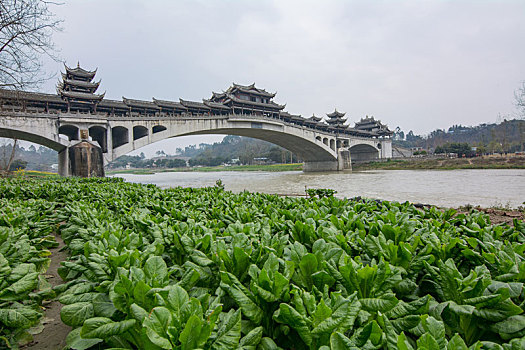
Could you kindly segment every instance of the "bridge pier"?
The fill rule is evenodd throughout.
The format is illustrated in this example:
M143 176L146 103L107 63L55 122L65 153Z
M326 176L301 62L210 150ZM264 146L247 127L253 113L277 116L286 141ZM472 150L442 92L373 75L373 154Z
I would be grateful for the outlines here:
M70 175L69 153L69 147L67 147L62 150L58 152L58 174L61 176L66 176L66 177Z
M98 146L87 140L83 140L59 152L59 166L58 171L59 175L64 176L93 177L104 177L105 175L103 163L103 158L102 149Z
M303 165L303 172L328 172L335 171L352 170L350 150L344 148L340 148L337 152L338 156L337 160L329 161L305 161Z
M340 148L338 151L338 170L352 170L351 158L351 154L349 150L348 149Z

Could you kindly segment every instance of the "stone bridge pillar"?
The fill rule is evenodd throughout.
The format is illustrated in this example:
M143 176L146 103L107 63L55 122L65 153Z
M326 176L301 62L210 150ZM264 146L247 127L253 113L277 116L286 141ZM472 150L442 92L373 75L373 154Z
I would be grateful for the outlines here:
M351 155L349 150L344 148L340 148L339 150L338 148L338 170L351 170L352 168L351 159Z
M88 140L88 130L80 130L81 140L60 152L59 153L59 167L58 171L60 176L96 177L104 177L105 175L102 149L96 144Z

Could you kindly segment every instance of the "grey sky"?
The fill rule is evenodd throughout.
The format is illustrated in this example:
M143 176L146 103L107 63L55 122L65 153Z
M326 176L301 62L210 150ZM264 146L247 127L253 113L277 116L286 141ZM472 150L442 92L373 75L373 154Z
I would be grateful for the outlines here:
M372 115L394 128L399 125L406 132L427 133L437 128L446 128L454 124L472 125L496 121L498 115L511 115L514 111L513 94L525 76L525 1L290 1L286 0L262 1L70 0L54 9L63 22L63 31L54 37L62 57L70 66L79 61L83 67L90 69L97 67L102 89L108 98L167 99L208 99L213 91L225 90L232 82L257 85L270 91L277 91L276 102L287 104L286 110L294 114L323 116L336 108L346 113L352 123L367 115ZM198 137L187 142L196 143L219 139ZM51 72L59 72L61 66L55 63L47 65ZM44 85L45 90L53 93L56 80ZM156 146L182 144L170 141Z

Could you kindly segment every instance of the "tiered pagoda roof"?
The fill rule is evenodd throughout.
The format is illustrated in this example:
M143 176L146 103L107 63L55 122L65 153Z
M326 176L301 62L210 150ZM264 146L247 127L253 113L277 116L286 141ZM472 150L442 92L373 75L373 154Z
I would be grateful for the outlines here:
M63 100L67 101L69 109L77 107L77 108L86 107L95 111L97 105L104 97L105 93L101 94L95 94L101 82L92 82L97 70L92 71L88 71L80 67L78 64L76 68L71 68L64 64L66 73L62 73L62 80L57 86L57 92Z
M347 120L345 117L344 119L344 117L346 113L340 112L335 109L334 112L326 114L329 119L327 121L328 124L336 129L344 129L346 125L344 125Z
M234 83L227 90L220 93L213 92L211 97L208 101L222 104L231 108L243 108L264 111L269 111L276 112L284 109L286 105L280 105L271 100L275 95L275 93L270 93L263 89L258 88L253 84L246 86Z
M378 120L375 120L374 117L370 117L366 116L365 118L361 118L361 120L355 123L355 129L361 131L366 131L377 135L384 136L388 136L392 135L392 131L387 128L389 127L383 124Z

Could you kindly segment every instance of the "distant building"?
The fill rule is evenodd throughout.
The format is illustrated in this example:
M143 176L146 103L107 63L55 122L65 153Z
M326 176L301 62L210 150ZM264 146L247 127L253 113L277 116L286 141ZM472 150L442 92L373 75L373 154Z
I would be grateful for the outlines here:
M255 157L257 158L253 158L253 164L256 165L264 165L273 163L274 162L266 157Z

